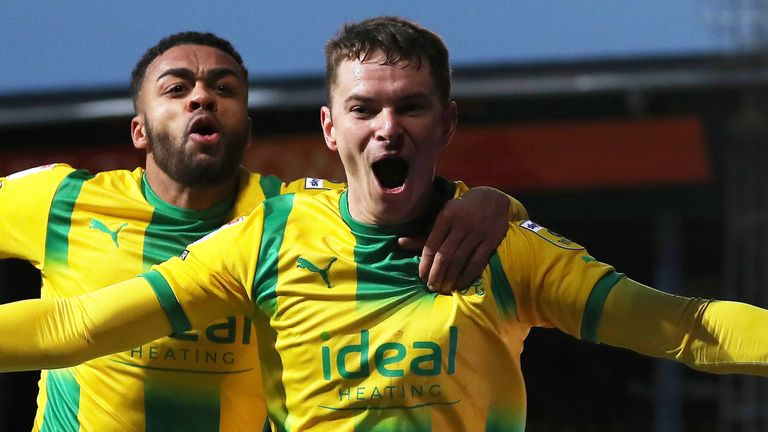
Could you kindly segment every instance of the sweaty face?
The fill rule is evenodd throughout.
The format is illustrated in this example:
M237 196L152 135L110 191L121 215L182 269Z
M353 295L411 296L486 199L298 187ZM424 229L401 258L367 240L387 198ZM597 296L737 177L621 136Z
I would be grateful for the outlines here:
M419 216L425 209L433 192L432 183L436 161L440 150L451 139L456 123L456 108L454 103L441 100L435 87L426 62L422 61L420 68L414 63L383 64L384 56L381 52L370 55L365 61L345 61L339 65L335 82L331 91L332 107L322 107L321 116L326 142L330 149L338 152L344 165L349 189L348 195L351 215L359 222L382 225L406 222Z
M191 187L213 186L235 175L250 137L250 122L247 116L247 84L238 64L227 54L213 47L194 45L179 45L168 50L152 62L147 69L139 99L139 115L147 141L148 167L153 164L177 183Z

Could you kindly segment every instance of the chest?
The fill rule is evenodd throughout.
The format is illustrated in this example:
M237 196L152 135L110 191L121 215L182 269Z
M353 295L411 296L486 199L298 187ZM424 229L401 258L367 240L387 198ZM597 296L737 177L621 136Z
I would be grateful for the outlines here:
M151 206L145 201L113 193L109 199L96 195L82 193L76 200L51 209L46 238L46 258L43 273L51 289L72 291L58 293L65 296L74 295L118 282L145 272L153 265L180 254L188 244L206 234L219 225L218 221L206 221L180 218L167 215Z
M418 278L419 257L416 252L405 251L397 247L397 238L362 239L343 227L324 226L321 235L316 229L286 231L279 254L274 257L274 273L264 272L257 278L255 299L258 306L270 319L270 325L277 333L276 347L285 354L303 358L301 364L314 363L314 359L320 359L324 376L329 377L352 370L369 370L382 376L394 373L442 373L453 370L459 345L483 347L482 339L496 340L505 330L494 299L489 271L467 288L448 296L432 293ZM348 366L356 358L371 362L366 366Z

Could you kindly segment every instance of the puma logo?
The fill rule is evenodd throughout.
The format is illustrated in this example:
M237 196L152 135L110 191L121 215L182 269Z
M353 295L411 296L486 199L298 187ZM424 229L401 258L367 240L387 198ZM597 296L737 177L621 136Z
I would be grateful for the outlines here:
M121 225L121 226L114 231L109 229L104 223L96 219L92 219L89 226L90 229L95 229L99 231L103 232L109 235L113 241L115 245L115 247L119 248L118 238L118 234L129 224L125 223Z
M336 257L332 257L328 264L323 269L319 268L305 258L298 257L297 262L297 268L307 269L312 272L320 274L321 277L326 284L327 288L331 288L331 284L328 276L328 272L331 266L337 259Z

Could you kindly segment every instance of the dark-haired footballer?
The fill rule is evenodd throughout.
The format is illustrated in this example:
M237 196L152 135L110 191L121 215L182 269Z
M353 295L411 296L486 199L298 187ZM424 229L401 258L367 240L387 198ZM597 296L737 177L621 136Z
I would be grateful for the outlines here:
M317 179L303 179L287 184L274 177L247 172L239 166L250 137L251 124L247 112L247 72L239 55L228 42L210 33L187 32L170 35L148 50L131 74L136 114L130 126L135 147L146 151L146 169L108 171L93 174L61 164L43 166L0 179L0 258L21 258L32 263L42 272L44 301L68 302L77 295L100 295L96 289L137 276L170 257L179 255L187 246L231 220L249 213L266 198L293 192L317 192L342 185ZM43 431L259 431L264 424L265 406L255 332L249 317L234 311L193 327L156 340L138 340L114 354L86 362L84 355L66 368L42 371L37 410L33 429ZM510 200L495 192L472 191L452 206L454 222L467 223L484 215L505 216ZM46 327L52 339L25 339L23 329L2 328L2 332L19 336L17 344L42 347L53 356L53 339L70 337L72 317L58 321L40 317L29 325ZM501 238L506 222L498 223L498 234L490 235L492 224L457 225L455 232L489 238L490 252ZM88 327L91 317L108 311L91 302L78 315ZM113 324L137 312L130 310L107 318ZM121 328L122 335L141 334L140 325ZM99 339L96 334L85 331L86 346ZM510 217L525 211L513 200ZM115 301L130 308L130 298L119 298Z

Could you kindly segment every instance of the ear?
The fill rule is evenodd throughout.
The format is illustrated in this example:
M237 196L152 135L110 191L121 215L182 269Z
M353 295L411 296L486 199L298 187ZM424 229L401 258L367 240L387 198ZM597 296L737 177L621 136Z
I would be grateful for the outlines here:
M149 140L146 131L145 123L143 115L139 114L132 118L131 123L131 134L133 142L135 148L140 149L147 149L149 144Z
M326 145L331 151L338 151L335 134L335 130L331 114L331 109L327 106L322 106L320 113L321 121L321 125L323 132Z
M449 101L444 109L443 118L444 125L443 129L444 139L444 145L448 144L452 139L457 127L458 117L458 110L457 105L455 101Z

